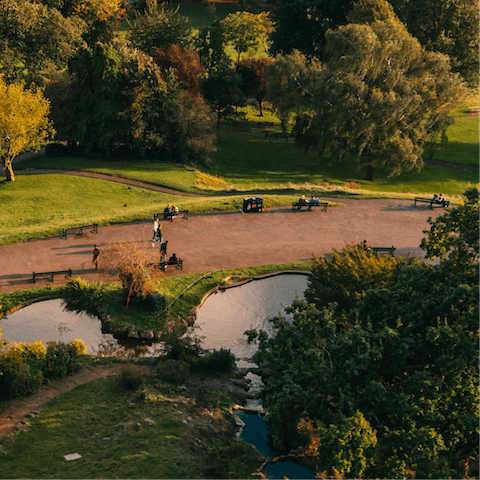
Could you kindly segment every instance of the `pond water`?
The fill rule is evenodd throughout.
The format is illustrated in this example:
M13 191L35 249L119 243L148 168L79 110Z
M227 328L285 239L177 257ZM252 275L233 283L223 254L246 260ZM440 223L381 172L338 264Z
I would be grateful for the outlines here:
M296 297L303 299L303 294L307 287L307 275L293 274L285 274L258 280L254 280L242 286L219 291L209 296L198 311L195 326L199 335L205 337L202 342L202 346L207 349L229 348L238 359L248 359L253 356L257 348L254 344L248 345L244 331L251 329L262 329L268 332L272 331L270 323L267 319L280 315L288 317L283 308L291 305Z
M33 342L37 340L42 340L46 343L53 340L59 342L68 343L77 338L83 339L87 347L87 353L95 355L133 357L156 354L149 345L120 345L112 334L104 334L101 330L101 322L95 317L91 317L85 314L66 311L63 307L63 299L54 299L35 303L14 312L0 321L0 327L3 331L2 337L13 342Z

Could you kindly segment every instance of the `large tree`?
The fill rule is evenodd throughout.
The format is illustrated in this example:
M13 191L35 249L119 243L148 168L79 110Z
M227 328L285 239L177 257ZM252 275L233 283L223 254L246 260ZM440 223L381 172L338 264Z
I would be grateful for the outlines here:
M64 68L66 63L83 44L82 34L86 31L86 25L80 18L76 17L65 18L56 8L50 8L40 3L36 3L23 0L1 0L0 5L0 47L2 54L0 65L0 71L10 80L27 77L36 78L40 70L50 66Z
M260 57L258 58L247 58L237 63L236 67L241 79L241 89L247 98L255 98L259 104L259 115L263 116L262 104L267 94L266 80L267 70L268 66L272 64L273 60L267 57Z
M167 49L171 44L176 44L182 48L191 48L193 45L193 28L190 24L188 18L178 13L178 8L165 7L163 3L160 7L155 1L148 3L146 13L137 17L133 26L127 37L135 47L140 49L150 54L157 49Z
M231 43L237 54L237 62L240 61L240 57L242 53L256 53L262 46L266 51L266 41L268 34L273 30L273 25L267 12L256 14L244 11L229 14L222 22L224 29L226 41Z
M320 62L314 58L309 61L304 54L295 50L287 55L277 55L273 64L268 67L266 80L267 96L267 100L271 102L281 122L282 131L286 131L291 114L298 114L302 111L302 107L308 107L316 79L321 69Z
M178 45L174 44L165 49L158 49L153 51L152 56L155 62L166 72L171 68L181 87L185 89L192 96L200 96L199 75L205 72L205 68L200 62L200 58L198 53L192 50L186 49L181 49Z
M94 48L83 51L71 62L71 68L74 75L74 81L72 86L76 115L73 140L78 142L88 150L97 154L107 155L118 147L126 147L134 150L137 155L168 159L174 161L206 161L209 152L214 149L214 134L212 126L212 119L202 99L198 98L187 99L180 90L173 75L169 75L164 79L159 68L150 56L120 44L114 47L96 44Z
M305 115L297 119L296 131L298 143L306 148L315 148L325 157L329 157L334 161L341 161L348 155L356 156L360 165L367 165L367 180L374 180L374 164L382 162L390 175L397 175L403 170L420 169L423 165L422 155L425 142L434 133L448 124L446 120L451 109L465 98L466 90L458 75L452 74L448 57L435 52L426 52L415 38L411 36L385 0L361 0L355 6L348 18L349 24L327 33L326 60L313 95L312 114Z
M479 0L424 0L420 1L398 0L391 0L390 2L401 20L405 23L410 33L419 40L421 44L429 50L436 51L449 55L451 59L453 71L458 72L473 86L478 86L479 77L478 72L479 37Z
M322 60L325 43L324 36L327 30L336 28L346 23L346 16L354 4L353 0L283 0L276 4L273 10L273 20L275 24L275 28L272 32L270 37L272 41L271 52L275 54L288 54L298 50L308 57L316 57Z
M54 132L48 117L50 106L48 100L44 98L42 90L37 88L27 89L20 83L6 84L0 75L0 161L5 169L7 181L11 182L15 181L12 162L15 157L24 150L34 150L45 144Z

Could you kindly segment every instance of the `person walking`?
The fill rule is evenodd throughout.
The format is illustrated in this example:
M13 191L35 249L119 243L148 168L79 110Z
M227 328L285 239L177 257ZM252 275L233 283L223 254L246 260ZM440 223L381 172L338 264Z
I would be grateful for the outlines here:
M157 236L157 233L159 226L158 218L155 217L153 224L153 235L152 240L154 243L152 243L152 248L155 244L155 241Z
M98 270L98 264L99 250L97 245L94 245L93 255L93 259L92 261L95 266L95 270Z

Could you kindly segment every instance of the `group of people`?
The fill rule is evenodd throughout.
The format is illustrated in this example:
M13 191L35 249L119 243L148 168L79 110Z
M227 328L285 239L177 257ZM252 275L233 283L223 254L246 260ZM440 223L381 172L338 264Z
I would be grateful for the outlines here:
M320 202L319 198L311 196L310 200L308 202L306 199L305 195L302 195L299 199L298 203L301 204L305 205L318 206Z
M179 209L177 206L173 205L171 205L171 206L167 204L166 208L164 210L164 220L169 220L167 219L173 220L176 215L178 215L179 211Z
M178 258L175 253L167 260L166 259L167 251L167 247L168 241L164 241L162 234L162 224L158 222L158 218L155 218L153 224L153 236L152 240L153 240L152 246L153 248L158 241L160 244L160 263L166 265L172 265L178 263Z
M431 199L430 204L431 207L434 204L444 204L446 200L441 193L438 195L435 193Z

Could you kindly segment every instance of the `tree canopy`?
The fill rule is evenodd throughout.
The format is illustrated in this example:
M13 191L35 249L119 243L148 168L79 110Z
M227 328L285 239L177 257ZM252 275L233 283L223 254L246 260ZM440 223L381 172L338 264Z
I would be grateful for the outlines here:
M21 83L14 83L7 85L0 75L0 161L6 171L7 181L11 182L16 181L12 165L12 159L26 149L35 150L44 145L54 132L48 116L50 105L48 100L44 98L42 90L38 88L28 89Z
M381 260L372 257L368 263L359 245L357 256L347 249L345 267L349 265L357 272L364 270L358 282L346 280L347 298L356 298L345 309L341 296L328 295L328 284L338 285L341 272L338 259L324 260L331 266L323 268L324 276L312 275L307 293L310 305L297 300L289 310L294 319L272 318L274 332L270 337L264 332L248 331L249 340L256 338L259 344L255 360L258 364L267 361L274 373L262 391L262 398L269 413L266 419L274 446L283 451L296 448L313 458L319 478L465 478L478 459L478 314L478 262L473 255L468 262L460 262L452 255L436 266L412 259L397 259L382 276ZM476 199L464 205L465 231L478 231L478 191ZM447 224L442 238L455 237L455 227ZM445 227L445 220L440 218L434 233ZM471 240L460 234L460 241L470 244Z
M452 73L448 58L436 52L426 52L415 38L411 36L385 0L361 0L354 7L348 18L349 23L327 33L326 58L312 98L312 113L298 117L296 128L297 142L307 149L314 148L334 161L340 161L348 155L356 156L360 165L367 165L367 180L373 180L374 164L380 162L385 164L390 175L397 175L403 170L420 169L423 165L422 154L424 145L429 136L446 126L449 112L465 98L467 92L458 75Z
M74 129L71 140L79 143L90 152L109 156L113 150L120 147L133 149L135 155L166 158L172 161L207 161L208 153L214 149L214 135L211 117L205 104L201 98L187 98L181 92L173 75L169 75L164 79L159 68L150 56L120 44L114 47L97 43L93 49L86 49L79 53L70 64L74 79L72 86L74 108L76 113Z

